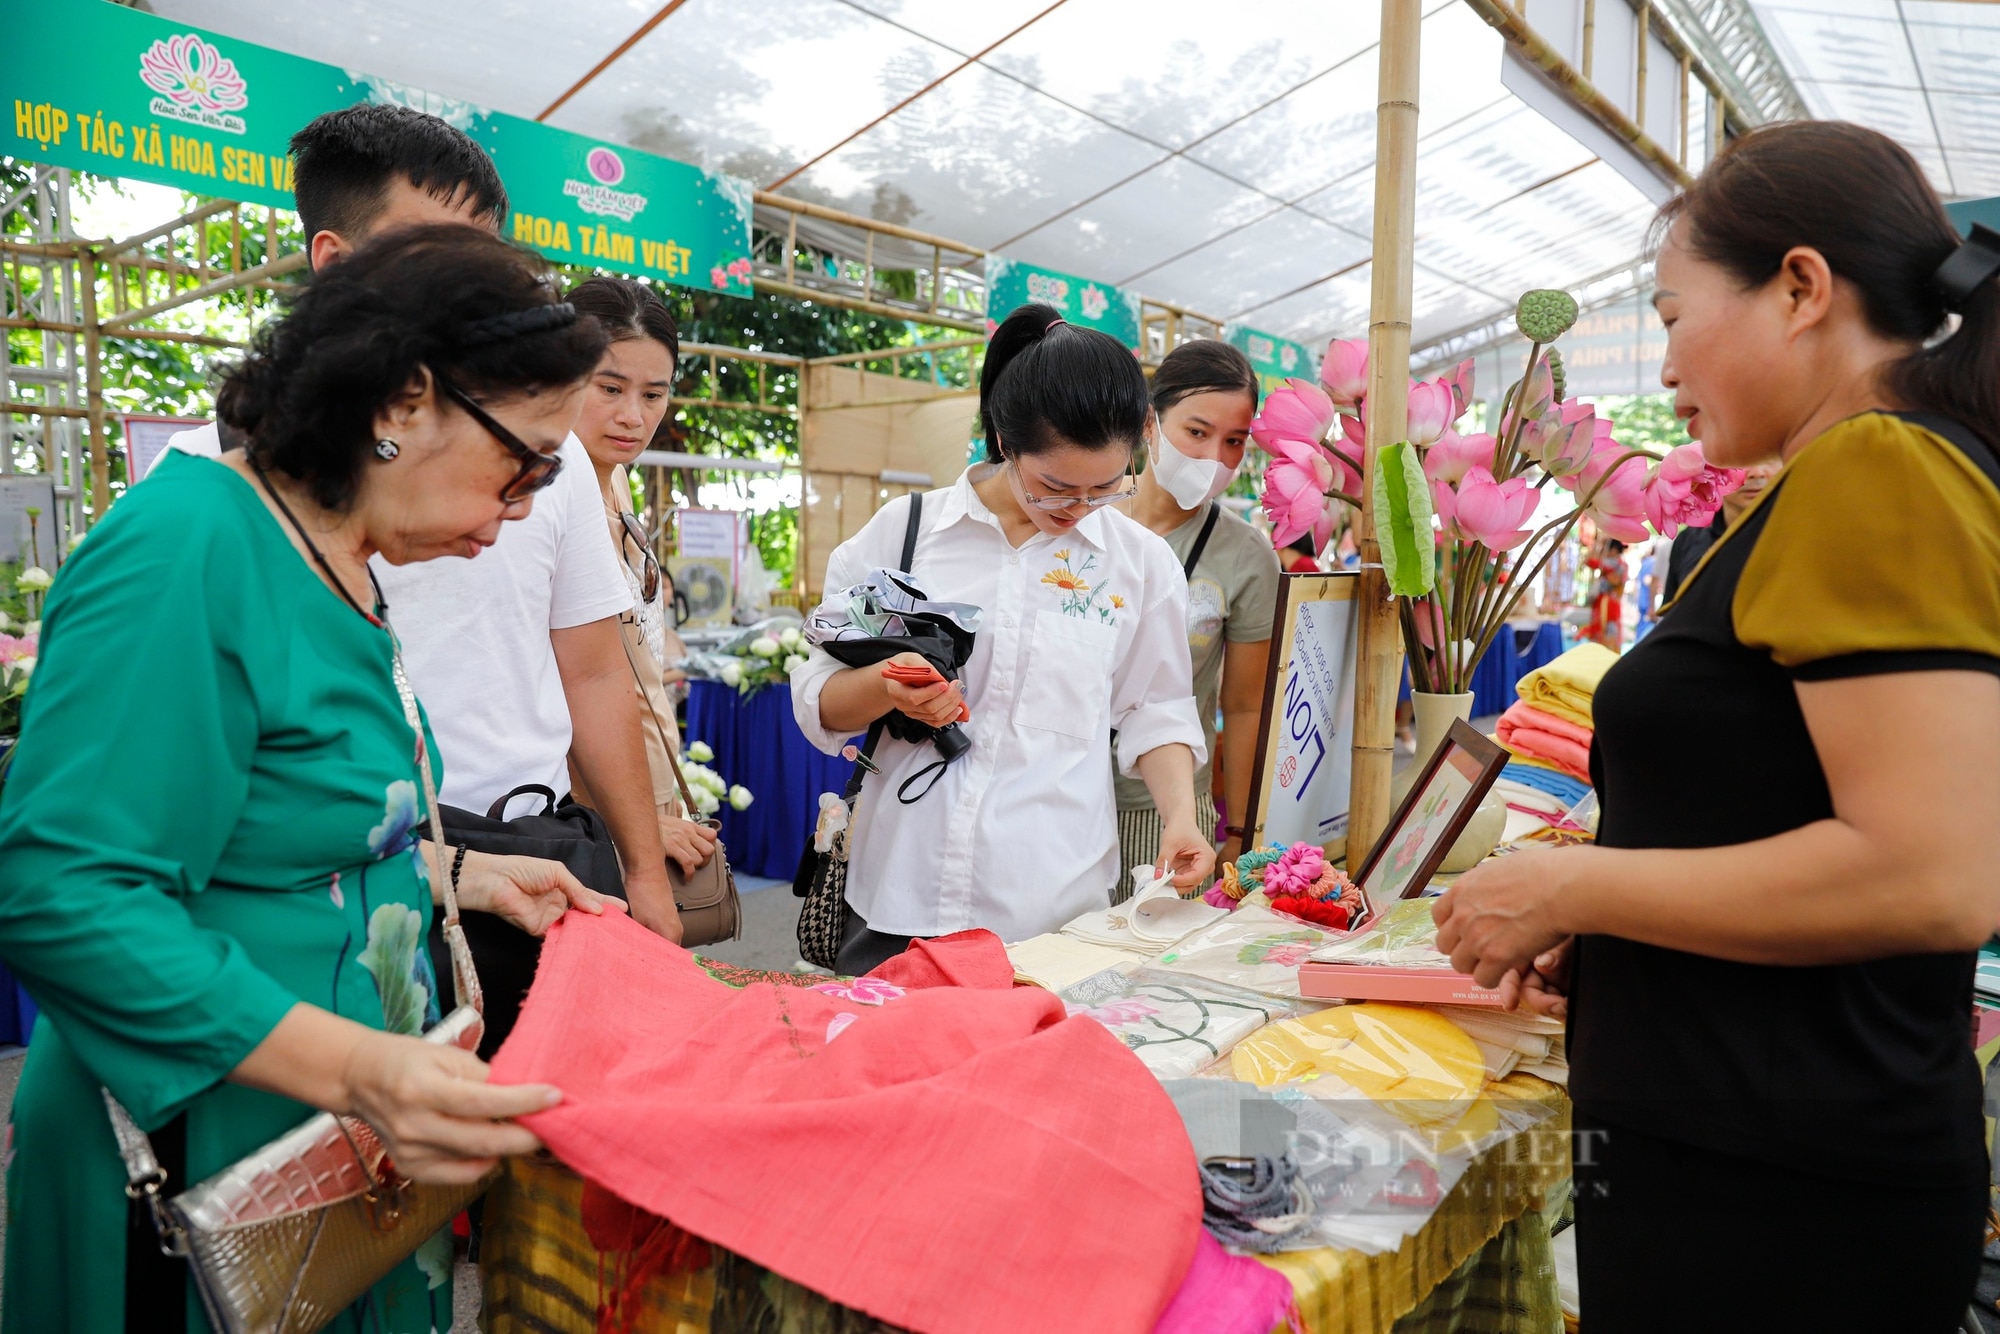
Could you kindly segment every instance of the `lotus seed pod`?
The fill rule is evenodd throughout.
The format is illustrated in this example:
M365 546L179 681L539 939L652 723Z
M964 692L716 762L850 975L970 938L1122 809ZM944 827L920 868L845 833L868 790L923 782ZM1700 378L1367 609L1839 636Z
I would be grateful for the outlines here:
M1579 315L1577 303L1567 292L1550 289L1539 289L1524 293L1517 304L1516 313L1517 327L1523 335L1534 342L1546 345L1554 342L1574 325Z
M1566 401L1566 380L1564 367L1559 352L1551 347L1547 353L1547 360L1553 384L1555 401L1559 403Z

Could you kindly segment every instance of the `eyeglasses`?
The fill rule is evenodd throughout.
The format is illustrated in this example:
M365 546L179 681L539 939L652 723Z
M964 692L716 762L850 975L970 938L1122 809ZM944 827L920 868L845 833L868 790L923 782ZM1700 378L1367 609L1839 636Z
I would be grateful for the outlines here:
M650 604L659 594L661 570L657 559L652 550L644 527L633 514L621 511L619 515L622 525L623 539L636 545L643 558L642 600Z
M560 471L562 462L559 452L543 453L530 447L493 417L474 400L440 374L433 371L438 387L522 463L520 469L501 491L499 497L504 504L513 504L528 498L551 483Z
M1029 491L1017 466L1010 460L1008 465L1013 472L1017 489L1024 504L1046 512L1058 512L1068 510L1080 505L1093 509L1131 499L1137 493L1138 485L1135 477L1127 473L1127 485L1124 489L1101 496L1091 497L1049 497L1036 495Z

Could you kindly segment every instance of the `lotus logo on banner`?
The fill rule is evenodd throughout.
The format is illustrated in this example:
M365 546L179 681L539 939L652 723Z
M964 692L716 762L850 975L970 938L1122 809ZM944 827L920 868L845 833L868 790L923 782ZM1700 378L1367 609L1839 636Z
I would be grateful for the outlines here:
M245 121L227 113L248 107L247 86L231 61L196 34L187 33L154 41L141 58L140 79L156 92L148 108L154 115L238 135L245 134Z
M629 222L647 207L648 199L643 193L617 191L612 187L624 179L626 169L621 157L609 147L596 146L586 154L585 165L591 181L568 179L564 180L564 195L574 199L584 213Z

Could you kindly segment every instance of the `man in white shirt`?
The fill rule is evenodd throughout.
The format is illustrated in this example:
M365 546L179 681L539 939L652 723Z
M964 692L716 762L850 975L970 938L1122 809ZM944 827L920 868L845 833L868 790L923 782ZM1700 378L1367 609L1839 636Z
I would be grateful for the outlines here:
M480 813L516 787L537 783L560 795L569 785L565 758L573 755L617 846L634 919L676 942L682 931L664 866L668 852L689 872L713 854L714 836L704 827L680 820L662 821L655 810L633 684L617 618L632 602L606 534L591 462L573 434L562 446L563 468L526 517L504 524L497 544L474 558L449 557L400 567L372 560L415 689L425 705L445 767L441 802ZM438 118L397 106L361 105L320 116L292 139L297 200L314 270L336 262L375 234L398 227L442 223L471 224L498 231L508 209L504 187L482 148ZM212 456L221 451L213 425L174 436L168 448Z

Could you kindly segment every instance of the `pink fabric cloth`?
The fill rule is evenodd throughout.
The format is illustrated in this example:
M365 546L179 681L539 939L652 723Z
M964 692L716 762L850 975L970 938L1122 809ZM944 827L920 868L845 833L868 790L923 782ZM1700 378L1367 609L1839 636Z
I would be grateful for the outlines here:
M1194 1259L1182 1284L1155 1327L1154 1334L1268 1334L1286 1324L1294 1312L1295 1298L1291 1283L1282 1273L1253 1259L1229 1254L1204 1230L1198 1241Z
M1085 1330L1147 1334L1182 1284L1196 1249L1203 1200L1192 1150L1175 1106L1143 1065L1098 1022L1066 1018L1061 1000L1037 988L1016 988L999 939L978 931L926 943L864 978L807 988L755 985L737 991L711 979L687 954L619 914L570 913L551 930L521 1018L493 1063L494 1082L549 1082L565 1091L559 1107L523 1119L564 1163L627 1201L835 1300L900 1326L942 1334Z
M1496 729L1496 738L1504 746L1517 754L1545 762L1586 782L1590 781L1589 754L1594 734L1591 730L1536 708L1524 702L1517 702L1500 715Z

